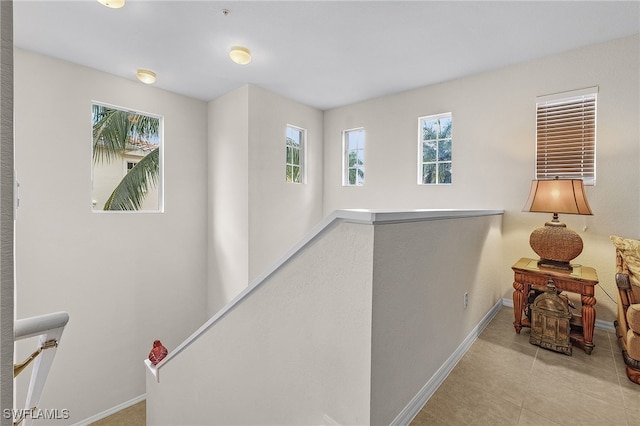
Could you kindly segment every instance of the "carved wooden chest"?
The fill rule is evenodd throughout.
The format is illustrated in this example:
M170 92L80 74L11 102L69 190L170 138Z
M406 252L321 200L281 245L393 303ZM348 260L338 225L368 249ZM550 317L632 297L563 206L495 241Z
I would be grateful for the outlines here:
M550 279L547 284L546 291L536 297L531 307L531 326L530 343L548 349L563 353L568 355L572 355L572 347L570 341L570 322L572 315L566 296L558 295L553 280Z

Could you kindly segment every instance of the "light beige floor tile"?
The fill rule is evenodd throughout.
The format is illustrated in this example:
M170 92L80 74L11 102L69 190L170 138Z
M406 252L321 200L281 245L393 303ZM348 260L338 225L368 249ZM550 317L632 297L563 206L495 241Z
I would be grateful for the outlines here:
M90 424L90 426L146 426L146 401L142 401L118 412L110 416Z
M628 380L626 372L626 367L623 360L622 359L618 360L616 358L615 363L616 373L620 379L621 380L623 379Z
M616 371L613 353L609 350L595 348L590 355L586 354L581 348L573 347L571 357L564 354L546 349L542 350L538 353L538 358L551 364L561 365L570 369L587 370L591 371L596 370L603 370L615 375Z
M627 418L628 424L630 426L640 426L640 408L636 408L638 409L626 409Z
M614 362L617 374L621 379L628 380L628 378L626 372L626 365L623 358L622 353L620 350L615 357L614 355Z
M411 422L409 426L445 426L449 425L446 419L439 419L434 416L429 411L421 410Z
M534 365L532 373L538 383L553 387L562 386L567 388L574 393L581 393L601 400L620 408L624 407L619 379L614 369L607 370L599 369L569 361L566 355L555 353L548 354L547 351L540 351Z
M526 328L522 329L520 333L516 333L511 320L511 322L497 323L491 323L482 333L478 339L488 341L504 344L517 344L526 346L530 345L529 341L530 329Z
M461 361L472 364L477 368L482 368L492 372L504 372L508 374L517 374L524 371L529 371L533 364L538 347L531 345L522 345L511 342L500 343L489 341L479 338L465 355Z
M609 331L596 328L594 331L594 344L596 344L596 347L606 350L613 351L617 349L617 345L616 336L614 331Z
M575 371L579 373L590 373L594 372L599 377L611 377L611 381L617 376L617 372L615 364L614 358L611 352L600 352L596 354L595 351L590 355L585 354L581 349L573 347L573 356L568 356L564 354L546 349L541 349L537 354L537 361L549 365L565 368L570 371Z
M502 400L487 393L468 391L458 388L456 392L436 392L422 410L429 412L438 422L445 422L450 425L516 425L520 411L520 407L507 401Z
M634 383L629 380L626 376L620 378L620 386L623 398L625 408L639 410L640 412L640 385Z
M573 354L570 358L577 364L589 366L590 368L597 369L606 369L615 372L614 354L611 350L604 348L596 347L590 355L585 353L582 349L573 346Z
M568 383L549 383L546 377L538 377L534 374L526 390L526 396L523 408L533 411L546 413L547 417L558 423L565 425L582 424L587 425L625 425L627 421L625 410L618 404L614 405L574 390Z
M495 365L490 368L483 365L478 365L466 358L459 363L449 376L443 386L446 389L450 389L454 392L464 389L470 392L483 393L487 393L492 395L496 398L511 402L515 405L521 406L524 400L524 394L521 390L523 381L523 376L509 371L500 369L499 365Z
M527 409L522 409L520 417L517 426L561 426L561 424L555 422L545 417L538 412L531 411Z

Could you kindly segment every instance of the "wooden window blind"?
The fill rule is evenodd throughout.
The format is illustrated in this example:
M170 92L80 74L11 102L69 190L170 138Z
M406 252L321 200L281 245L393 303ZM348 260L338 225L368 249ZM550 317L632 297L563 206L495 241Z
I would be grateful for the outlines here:
M570 97L550 99L550 97L539 98L537 103L536 150L536 179L552 179L556 177L574 179L582 179L586 185L595 185L596 142L596 118L597 88L585 90L588 92L576 96L575 93L564 93Z

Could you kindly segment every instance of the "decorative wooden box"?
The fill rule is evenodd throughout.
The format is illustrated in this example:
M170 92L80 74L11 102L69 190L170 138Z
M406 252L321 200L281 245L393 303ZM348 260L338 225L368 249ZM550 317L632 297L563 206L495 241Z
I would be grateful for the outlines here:
M568 355L572 355L572 347L570 341L570 322L572 315L567 299L557 294L556 288L551 278L547 284L547 288L545 292L536 297L531 307L531 326L530 343L544 348L563 353Z

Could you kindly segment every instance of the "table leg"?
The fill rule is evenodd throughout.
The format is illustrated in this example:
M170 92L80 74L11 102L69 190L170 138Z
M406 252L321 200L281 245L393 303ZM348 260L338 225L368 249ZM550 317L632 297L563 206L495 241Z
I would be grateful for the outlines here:
M596 313L594 306L596 303L596 298L592 296L581 295L582 308L581 309L584 343L584 349L587 354L591 354L594 347L593 340Z
M524 305L524 284L518 282L514 282L513 285L514 289L513 296L514 314L515 320L513 324L516 332L519 334L522 328L522 316Z

